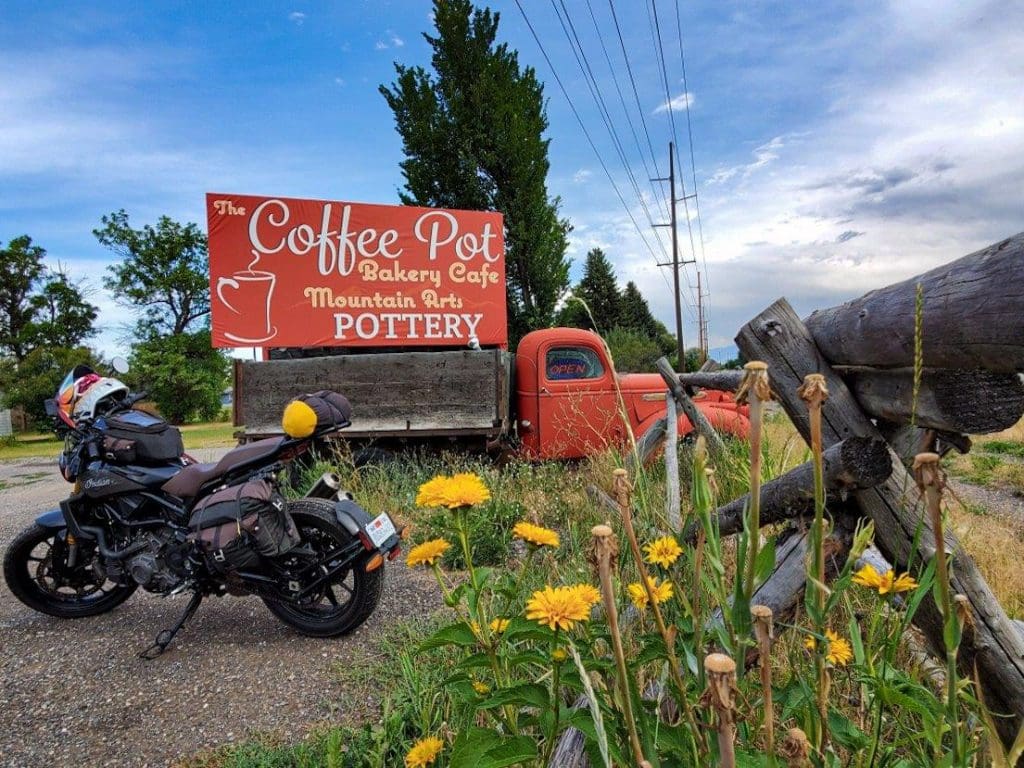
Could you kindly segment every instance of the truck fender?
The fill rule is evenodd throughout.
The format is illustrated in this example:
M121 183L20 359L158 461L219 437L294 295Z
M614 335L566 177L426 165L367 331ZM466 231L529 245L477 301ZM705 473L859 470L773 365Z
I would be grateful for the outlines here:
M60 530L68 527L61 509L52 509L38 516L35 521L36 524L45 529L52 530Z
M635 434L636 440L639 442L646 433L660 420L664 418L664 414L655 413L650 416L641 423L638 427ZM681 437L691 432L693 428L685 414L678 414L678 430L677 434Z

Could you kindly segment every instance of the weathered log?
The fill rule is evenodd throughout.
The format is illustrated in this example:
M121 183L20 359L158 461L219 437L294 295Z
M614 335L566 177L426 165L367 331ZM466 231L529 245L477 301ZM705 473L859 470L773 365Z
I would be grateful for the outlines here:
M636 442L636 452L628 452L625 460L626 468L633 472L637 459L642 467L656 450L662 446L667 430L667 420L663 417L654 422Z
M685 392L679 380L678 374L673 370L666 357L660 357L656 364L658 371L662 376L676 403L689 420L698 434L705 437L712 452L716 455L722 455L725 451L725 446L721 438L704 415Z
M823 453L825 489L830 493L830 502L835 503L844 492L872 487L885 481L892 472L891 455L883 439L852 437L830 447ZM814 470L812 462L807 462L768 482L762 487L760 521L764 525L814 514ZM742 531L744 511L751 499L748 494L716 509L721 536ZM700 527L695 523L687 527L682 539L687 543L695 543Z
M984 434L1010 428L1024 415L1024 384L1018 374L971 370L926 369L923 373L916 411L916 424L922 427L952 433ZM862 408L872 417L902 424L910 424L913 408L913 369L882 369L844 366L835 369L853 391ZM684 387L696 387L736 392L743 377L743 371L719 371L711 373L688 373L677 375Z
M967 369L981 368L997 372L1024 371L1024 279L1024 232L906 281L873 291L840 306L814 312L804 321L823 357L834 365L859 365L887 368L914 367L916 285L921 284L923 292L922 348L924 365L934 368Z
M806 373L823 373L830 395L823 412L823 436L826 445L832 445L851 436L880 437L876 428L860 408L849 389L816 348L810 332L784 299L780 299L742 328L735 340L746 358L769 362L774 388L785 411L806 440L809 435L806 407L796 393ZM1005 744L1011 744L1024 718L1024 643L982 577L975 564L952 534L947 536L946 547L952 554L952 590L968 598L975 625L975 636L970 655L976 660L985 700L997 717L997 725ZM862 511L875 522L875 542L881 552L898 570L916 572L922 563L936 555L929 521L922 518L916 485L901 463L894 461L892 476L880 486L855 493ZM924 599L913 620L936 650L942 648L942 617L931 595ZM952 313L963 321L970 314L962 309ZM866 335L868 329L852 333ZM1024 280L1017 288L1024 291ZM894 331L888 328L882 337ZM989 256L999 257L999 250Z
M882 370L869 368L852 367L835 369L850 388L863 409L869 416L900 424L909 424L916 414L915 424L920 427L955 433L982 434L1001 431L1015 425L1024 415L1024 384L1017 373L996 373L980 370L947 370L925 369L922 374L916 407L913 401L913 369Z
M921 429L905 425L900 425L879 421L876 427L908 470L912 465L915 454L923 452L933 452L943 456L955 449L961 454L967 454L973 446L970 438L965 435Z
M743 379L744 371L740 370L723 370L725 371L699 372L677 374L679 382L684 386L732 392L737 391Z

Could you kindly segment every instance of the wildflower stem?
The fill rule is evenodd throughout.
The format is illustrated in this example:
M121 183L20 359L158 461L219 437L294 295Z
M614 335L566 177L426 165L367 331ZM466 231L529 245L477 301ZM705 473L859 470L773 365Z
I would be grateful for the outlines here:
M553 714L553 720L552 729L545 748L542 764L546 766L550 759L551 754L555 744L559 726L560 702L559 691L561 662L555 661L553 667L551 702ZM558 630L556 628L552 642L552 649L558 648Z
M775 757L774 738L774 716L771 665L771 642L773 638L773 615L769 606L755 605L750 609L754 620L754 630L759 650L759 662L760 676L764 699L764 725L766 745L770 763L774 764Z
M748 553L744 583L744 593L748 602L752 597L754 592L757 560L760 542L760 510L763 418L764 412L764 401L771 397L766 364L759 361L751 361L745 365L746 375L741 390L750 406L750 501L748 509L748 523L747 528L749 532Z
M920 453L915 456L914 468L918 486L924 493L934 536L936 572L936 581L939 590L944 627L943 636L947 666L946 675L947 696L946 717L952 739L954 766L960 763L960 741L957 696L958 681L956 660L960 638L959 622L953 607L944 535L941 504L945 481L939 463L940 456L933 453Z
M724 768L735 768L735 748L734 743L736 730L735 717L736 664L730 657L717 653L707 655L704 665L708 681L707 697L717 716L717 723L720 765Z
M630 487L625 469L617 469L613 471L614 479L614 496L619 505L631 550L659 632L664 642L668 659L670 674L678 694L680 707L692 728L692 732L699 735L703 740L703 732L698 729L695 716L690 705L680 666L675 650L675 631L669 632L658 604L651 579L645 565L633 525L630 495Z
M812 528L812 585L814 610L813 614L814 628L819 637L824 635L825 611L824 513L825 497L823 477L822 406L828 395L824 377L819 374L808 374L799 390L799 396L807 403L809 419L814 475L815 518ZM814 745L822 753L828 744L828 690L830 686L825 656L828 647L820 641L816 646L814 655L817 689L818 727L814 734Z
M635 762L639 765L644 759L632 710L627 667L619 628L614 589L612 582L612 553L616 547L611 527L599 524L592 529L603 602L609 626L609 632L615 659L624 717Z

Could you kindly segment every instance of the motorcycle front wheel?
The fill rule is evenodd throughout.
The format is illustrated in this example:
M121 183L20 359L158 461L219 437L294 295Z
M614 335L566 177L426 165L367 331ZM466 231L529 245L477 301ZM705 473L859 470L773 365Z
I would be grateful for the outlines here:
M124 586L108 580L98 562L94 546L89 542L80 542L74 566L68 564L69 550L65 540L66 531L46 528L35 523L17 536L8 548L4 560L4 576L10 590L22 603L39 612L59 618L79 618L97 615L108 612L129 598L137 588L135 584Z
M364 558L360 558L298 602L262 597L268 609L283 622L307 636L326 638L351 633L372 614L379 602L383 586L383 567L368 573L362 568ZM292 555L286 554L280 557L279 568L307 571L305 581L311 581L338 566L331 554L347 549L356 539L336 520L332 502L320 499L300 499L289 503L288 508L302 537L302 549L311 550L319 565L310 572L308 568L309 554ZM300 582L300 589L306 586Z

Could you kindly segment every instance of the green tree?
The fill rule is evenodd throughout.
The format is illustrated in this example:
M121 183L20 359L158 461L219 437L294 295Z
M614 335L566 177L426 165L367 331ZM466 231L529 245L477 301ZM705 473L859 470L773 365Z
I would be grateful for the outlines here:
M657 320L650 311L648 303L639 290L635 283L629 281L622 294L620 322L623 327L635 330L650 338L655 339L663 355L667 355L676 350L676 343L675 338L661 321Z
M578 302L568 301L559 316L559 322L563 325L591 329L597 326L596 330L606 332L621 324L622 308L622 297L619 291L612 265L601 249L595 247L587 255L580 283L573 290L573 295L585 301L590 311L590 316Z
M19 362L10 357L0 362L0 388L4 393L4 407L22 407L37 425L48 424L43 405L45 400L54 396L59 385L67 373L77 365L82 364L89 365L99 370L102 364L91 350L85 347L65 348L64 347L36 347Z
M41 347L76 347L95 333L94 325L98 308L86 300L82 289L71 282L62 270L51 271L44 265L45 249L33 244L30 236L24 235L11 240L6 248L0 248L0 355L9 355L20 363L35 349Z
M548 125L542 87L532 67L520 68L517 53L504 43L496 44L499 14L475 8L469 0L434 0L435 36L423 35L432 49L432 74L421 68L396 64L397 79L390 87L382 85L379 89L394 114L406 158L400 163L406 186L399 196L404 204L473 209L493 209L504 213L509 327L513 343L530 330L551 325L557 303L567 288L569 263L565 256L569 223L558 216L559 200L550 198L546 186L549 141L542 137Z
M635 330L619 326L605 334L604 338L612 355L618 373L633 372L652 372L656 370L656 362L664 354L656 339Z
M223 353L212 347L210 330L201 330L160 337L152 337L136 344L131 354L132 380L140 389L145 390L156 404L162 416L172 423L179 424L197 418L204 421L215 419L221 407L220 399L228 374L229 362Z
M109 266L104 283L120 303L138 310L142 314L135 329L140 338L184 333L208 315L210 311L207 238L195 223L182 225L165 216L160 217L156 227L147 224L140 230L131 229L126 211L121 210L101 219L103 226L93 231L99 242L119 256L121 261Z
M30 335L38 346L74 348L95 334L94 324L98 313L98 308L86 300L85 295L81 287L71 282L62 270L49 272L49 277L36 298L36 314L30 326Z

